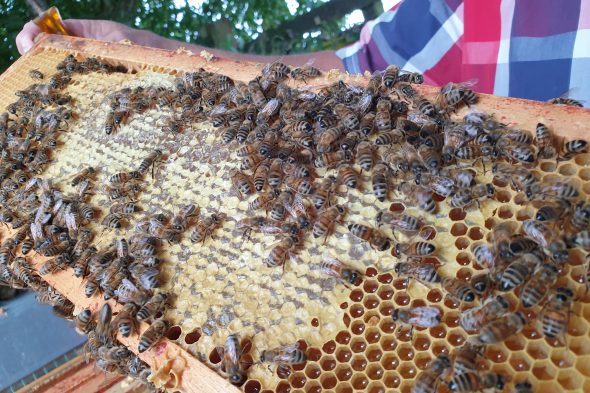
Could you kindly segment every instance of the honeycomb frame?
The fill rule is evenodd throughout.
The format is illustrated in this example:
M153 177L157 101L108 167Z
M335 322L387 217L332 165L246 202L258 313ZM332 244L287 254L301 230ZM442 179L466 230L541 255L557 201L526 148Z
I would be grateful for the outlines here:
M451 302L443 300L442 291L437 288L430 289L412 282L409 288L390 271L393 260L373 251L350 237L340 228L336 236L360 248L356 253L365 255L376 264L364 263L365 280L351 290L329 283L321 290L334 295L329 301L339 313L325 335L304 338L294 335L281 338L286 341L301 340L302 347L306 348L309 360L304 366L297 366L283 375L274 372L269 379L265 368L252 367L247 381L242 390L249 392L305 392L328 391L344 392L361 390L379 392L395 389L408 393L412 381L434 355L447 354L466 340L467 334L458 327L458 317L461 309ZM590 308L583 284L583 255L576 251L573 258L574 264L561 273L558 285L566 283L574 285L579 302L569 326L570 352L552 345L542 338L538 328L528 326L521 335L489 348L485 366L489 369L507 374L512 381L530 380L537 391L556 389L571 391L590 391L590 348L589 339ZM445 261L442 272L465 280L479 270L470 252L470 245L487 237L492 226L501 221L519 222L532 216L530 209L520 207L517 202L523 198L504 184L495 184L499 190L497 200L482 204L482 211L471 210L466 213L446 211L452 223L446 232L440 230L434 240L436 244L453 244L435 257L440 261ZM425 304L434 305L445 308L442 326L426 330L416 329L412 338L403 335L396 339L391 336L396 327L390 317L393 307ZM540 175L551 177L557 173L567 177L577 176L576 182L585 194L590 194L590 154L583 154L570 161L555 163L548 160L539 163ZM168 337L215 369L218 363L212 351L199 351L190 346L197 342L206 342L207 333L197 329L198 322L192 329L180 329L168 333ZM24 69L26 65L37 68L44 67L42 53L60 54L55 59L63 58L66 52L49 48L35 52L15 65ZM319 316L326 310L318 309L306 314L305 323L313 328L322 329L327 321ZM3 87L0 91L0 104L5 105L13 100ZM47 174L65 176L60 166L51 166ZM161 67L146 67L156 72L169 75L171 70ZM255 337L251 341L252 351L262 347ZM545 109L545 116L536 116L537 121L547 121L549 110ZM362 213L350 220L365 219L372 215ZM93 53L109 60L107 50L107 54ZM300 278L287 276L288 272L282 278L288 280ZM241 330L241 326L226 326L230 329ZM213 70L220 66L214 63L208 66ZM2 87L7 81L4 75L0 81ZM210 348L215 347L213 339L207 343ZM511 302L516 300L515 295L510 293ZM388 208L390 204L381 205L377 208ZM113 158L124 153L121 149ZM585 113L575 110L574 115ZM79 43L84 40L67 42ZM191 344L195 336L200 336Z

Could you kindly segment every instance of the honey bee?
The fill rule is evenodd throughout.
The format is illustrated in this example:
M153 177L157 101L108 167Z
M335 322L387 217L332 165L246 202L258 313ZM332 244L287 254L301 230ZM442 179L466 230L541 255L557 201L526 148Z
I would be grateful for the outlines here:
M389 211L380 211L376 217L377 226L387 225L391 227L392 231L397 230L409 236L412 236L418 234L425 224L423 220L414 216L404 213L393 213Z
M108 181L111 185L116 186L126 183L133 180L137 180L141 178L142 174L140 172L136 171L131 171L133 172L120 172L113 175L108 178Z
M416 307L396 308L392 313L392 320L398 324L398 330L401 330L403 325L410 325L412 332L414 327L427 328L433 327L439 325L441 322L441 312L438 308L430 306L420 306Z
M357 162L362 169L362 170L367 171L371 170L373 166L374 160L374 155L372 146L369 142L363 141L357 145L356 150L356 158Z
M311 180L306 178L288 177L285 182L286 186L290 189L302 195L308 196L314 194L315 190L314 186Z
M124 305L124 306L116 317L113 321L113 325L116 326L120 334L124 337L129 337L133 333L137 331L136 315L138 311L138 306L133 303L128 303Z
M372 177L372 183L373 193L379 202L384 202L388 196L389 192L389 178L388 176L389 172L389 168L385 164L379 163L374 167Z
M572 98L562 96L562 97L553 98L547 101L549 103L554 105L571 106L583 108L583 104L582 102Z
M233 184L234 189L238 191L240 196L242 200L244 194L246 195L250 195L254 193L254 186L249 176L238 170L234 170L231 176L232 186Z
M392 89L397 81L400 73L400 68L395 65L391 64L383 71L382 76L382 83L384 87L388 89Z
M97 364L98 365L98 361L103 361L107 364L111 365L115 365L119 364L129 357L131 353L125 346L115 346L111 347L103 346L98 349Z
M326 130L320 134L316 148L319 153L325 153L332 150L333 145L344 135L344 129L337 127L331 127Z
M287 210L287 206L293 202L294 198L294 193L290 190L283 190L277 197L272 207L271 212L271 219L275 221L280 221L284 219L285 214Z
M514 189L518 191L524 190L530 185L538 183L539 179L530 171L524 167L511 165L507 163L493 163L492 172L495 178L502 181L511 183Z
M406 244L399 243L395 243L392 251L392 255L399 258L403 255L410 257L421 257L431 255L436 251L436 246L433 244L428 242L418 241L419 242L405 243Z
M590 231L586 230L578 232L570 238L568 240L568 244L573 247L579 247L584 249L585 250L590 250Z
M361 134L365 136L366 137L370 135L373 131L374 130L375 118L376 116L374 112L369 112L363 116L360 120L359 127Z
M277 158L277 159L272 160L269 169L268 175L266 180L268 184L271 188L276 189L280 186L283 178L283 161Z
M104 226L111 229L118 229L122 228L125 222L124 216L122 214L118 213L111 213L104 217L104 218L100 224Z
M448 111L454 111L462 102L468 106L475 104L478 100L477 95L470 88L475 85L476 81L473 80L461 83L449 83L441 88L440 94L437 101L441 107Z
M374 120L374 126L377 131L381 133L388 132L392 130L392 124L391 113L392 105L391 101L385 99L381 99L377 101L376 110Z
M161 284L159 276L161 274L157 268L146 266L142 264L136 264L129 268L132 277L144 288L148 290L155 288L159 288ZM117 288L122 280L116 284L115 289Z
M536 158L536 153L534 149L531 145L527 145L519 144L508 139L497 141L495 149L491 150L494 155L501 153L508 161L512 162L520 162L526 164L530 164L535 162ZM489 147L484 147L485 149L489 149Z
M442 279L441 284L442 288L446 291L449 297L460 301L469 302L473 302L476 297L475 293L469 284L463 281L458 279L446 277Z
M305 65L301 67L296 67L291 70L291 77L295 80L301 80L307 83L306 79L313 78L321 76L321 71L317 68L310 65Z
M360 181L359 176L350 164L341 164L338 168L337 182L344 184L349 188L356 189L359 185Z
M282 266L284 267L285 261L287 257L292 258L291 250L299 243L300 239L295 235L289 235L291 236L286 236L277 243L273 245L270 252L268 256L265 260L265 264L269 267L273 267Z
M454 153L455 157L459 160L473 160L480 159L484 157L490 157L495 158L497 154L498 150L495 149L489 146L472 145L468 145L457 148ZM533 162L528 160L530 160L532 156L524 156L525 153L531 153L519 150L515 153L519 156L514 160L520 161ZM516 148L521 149L521 146ZM522 149L526 149L523 146ZM443 160L444 158L444 152L443 154ZM518 155L522 153L522 156Z
M441 196L446 197L451 195L455 189L455 182L451 179L447 177L443 176L439 176L433 175L426 173L420 173L416 175L416 184L420 184L428 188L433 192Z
M240 166L240 170L244 171L252 169L255 170L260 163L264 161L264 157L258 154L254 154L256 155L245 156Z
M61 270L65 270L68 266L69 261L69 255L63 254L53 258L45 261L38 271L40 275L44 275L51 274L55 273Z
M165 334L169 327L169 323L165 320L161 319L156 319L150 326L141 336L139 341L138 348L138 353L143 353L158 342Z
M549 299L547 303L542 310L541 315L542 329L545 337L552 338L559 338L562 340L561 344L566 344L566 334L569 322L570 310L573 304L574 293L570 288L564 287L558 287Z
M243 382L246 377L240 361L243 352L237 334L232 334L227 337L222 351L219 351L222 356L222 361L229 380L233 384L239 384Z
M377 229L364 225L356 223L348 225L349 232L353 235L359 238L368 242L372 248L378 251L385 251L391 247L391 242L389 238L388 238Z
M585 230L590 228L590 204L582 202L579 202L575 205L573 214L571 216L569 223L574 228L579 231Z
M168 304L170 298L170 294L163 292L159 292L150 299L137 311L136 318L139 321L145 321L152 317L154 317L160 313L165 313L166 308Z
M94 330L90 330L88 333L87 338L87 342L84 347L84 352L88 353L89 352L92 354L96 354L101 345L100 341L98 339Z
M270 170L270 166L268 162L263 162L256 169L253 181L255 189L259 192L263 190L265 185L267 182L268 175Z
M453 363L453 371L455 376L467 373L474 372L478 371L478 361L483 355L483 347L474 345L468 342L467 342L462 346L455 350L454 354Z
M227 217L225 213L214 213L208 217L198 222L196 228L191 234L190 239L193 243L204 242L208 236L210 236L222 223Z
M479 335L475 338L475 342L481 344L492 344L501 342L512 336L521 332L527 323L527 320L524 314L520 312L512 312L506 314L499 318L493 320L482 326L479 331Z
M420 373L417 377L412 388L412 393L433 393L437 391L439 385L451 368L451 361L447 356L439 355L438 357L429 362L425 370Z
M155 162L159 160L162 157L163 153L160 149L156 149L148 154L141 162L137 170L139 173L143 174L147 173L148 169L152 166L152 179L153 177L153 169Z
M424 82L424 78L422 74L418 72L411 72L402 70L398 76L396 81L401 82L416 84L421 84Z
M449 202L449 205L454 208L460 208L464 209L473 203L476 203L479 207L481 199L486 198L492 198L495 194L496 190L493 184L478 184L470 188L458 190L458 191L454 193Z
M312 177L313 173L313 169L306 165L301 165L299 166L294 164L288 163L283 163L283 169L284 173L289 175L293 177L307 178Z
M253 80L248 83L248 90L251 96L252 100L253 103L256 107L261 108L265 106L267 102L267 100L258 82L259 81Z
M351 130L358 128L360 124L360 122L356 114L345 105L343 104L337 104L334 108L334 113L341 121L344 126L345 127Z
M89 309L84 309L78 313L75 319L75 327L76 331L80 334L86 334L94 328L94 324L92 316L92 311Z
M110 213L114 213L124 215L129 215L140 211L140 209L139 205L135 202L131 201L132 202L117 203L110 206L109 211Z
M304 351L301 350L298 343L295 344L282 346L277 348L262 351L260 357L260 363L274 363L279 367L300 364L307 362L307 357Z
M414 94L406 92L410 89L404 88L406 89L399 89L403 92L404 90L406 91L405 95L410 95L414 105L417 109L420 114L429 118L436 119L438 118L439 114L438 108L430 101L423 96L416 93L417 92L412 93Z
M554 138L552 133L546 125L542 123L538 123L536 127L535 133L535 137L534 142L538 148L538 152L537 154L538 158L549 159L554 158L557 154L557 150L554 145Z
M488 372L482 375L475 371L455 375L448 384L449 390L456 392L465 392L484 391L487 389L493 389L500 391L504 389L505 383L505 377L500 374L492 372Z
M328 256L324 256L319 266L319 270L323 273L336 278L348 287L348 284L352 285L356 285L362 276L361 272L348 266L337 259Z
M363 137L359 131L350 131L339 142L341 151L342 150L349 151L352 151Z
M314 159L313 163L315 168L322 168L326 167L330 168L333 167L337 167L341 163L345 161L349 161L352 159L352 155L350 151L344 151L340 150L340 151L324 153L320 154Z
M484 326L495 319L499 318L507 312L509 308L509 304L506 298L500 295L488 298L479 306L463 311L459 320L459 324L467 331L479 331Z
M587 151L588 142L584 140L576 139L578 140L572 140L567 142L563 144L559 157L560 160L566 160L572 157L573 155L582 153Z
M86 297L89 298L93 296L97 293L99 289L99 285L95 274L92 274L87 277L86 278L86 282L84 286L84 292Z
M33 69L29 71L29 75L32 79L39 80L43 80L44 78L44 76L42 72L37 69Z
M419 262L400 262L394 265L394 270L399 277L406 277L406 283L408 283L409 279L414 279L426 285L434 283L439 283L443 280L433 265Z
M556 263L564 263L570 255L565 242L559 233L553 230L544 222L530 219L523 222L523 229L526 235L529 237L542 247L546 254L552 258Z
M432 194L428 190L423 187L419 185L413 185L409 183L402 183L399 188L400 192L404 193L407 198L403 201L412 207L412 205L416 206L425 212L433 214L436 212L437 208L436 204L432 198Z
M532 307L540 303L545 297L547 293L547 289L552 287L557 282L558 274L558 270L555 266L548 264L544 264L540 266L530 279L526 282L521 291L519 297L524 308L528 308Z
M112 334L110 325L112 317L112 309L108 303L104 303L99 312L96 326L95 330L98 340L103 344L110 342Z
M287 65L278 61L268 64L263 68L261 72L264 77L273 79L279 81L283 80L287 78L291 72L291 68Z
M231 127L224 128L222 134L222 139L223 143L228 144L237 137L238 130L236 127L230 126Z
M311 201L317 210L321 210L325 205L330 206L330 199L331 195L335 193L338 184L334 176L328 176L323 179L316 188L314 193L311 197Z
M471 287L475 292L475 293L481 297L485 296L489 293L492 288L494 284L491 277L490 277L489 273L483 273L476 275L472 276L469 282Z
M442 157L440 151L434 148L429 147L425 144L418 147L418 152L426 168L434 175L438 174L443 164Z
M395 145L401 143L404 138L403 134L397 130L392 130L388 131L383 131L378 133L374 142L376 146ZM399 152L395 150L391 150L387 153L392 154L392 153L397 155ZM385 155L382 159L386 162L388 161Z
M312 231L314 238L318 238L325 235L325 241L333 230L334 226L337 221L341 220L346 212L346 210L343 206L339 205L334 205L320 212L314 225Z

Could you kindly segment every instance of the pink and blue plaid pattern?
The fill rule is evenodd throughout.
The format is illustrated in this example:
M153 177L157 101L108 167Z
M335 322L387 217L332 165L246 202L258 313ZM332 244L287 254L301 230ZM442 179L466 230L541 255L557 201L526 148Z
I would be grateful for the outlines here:
M423 72L427 84L437 85L476 79L475 90L486 93L540 100L545 100L559 96L571 90L572 97L590 103L590 1L584 0L403 0L374 21L367 22L363 28L358 42L336 51L348 72L355 73L385 69L388 64L398 64L403 70Z

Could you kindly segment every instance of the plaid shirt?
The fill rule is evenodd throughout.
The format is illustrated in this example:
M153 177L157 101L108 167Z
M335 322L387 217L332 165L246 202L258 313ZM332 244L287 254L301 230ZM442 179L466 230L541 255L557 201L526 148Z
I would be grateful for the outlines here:
M406 70L424 73L425 83L436 85L477 79L475 90L485 93L539 100L547 100L571 91L571 97L590 103L590 0L401 0L398 4L375 20L364 25L358 42L336 52L343 62L348 72L357 73L384 69L388 64L395 64Z

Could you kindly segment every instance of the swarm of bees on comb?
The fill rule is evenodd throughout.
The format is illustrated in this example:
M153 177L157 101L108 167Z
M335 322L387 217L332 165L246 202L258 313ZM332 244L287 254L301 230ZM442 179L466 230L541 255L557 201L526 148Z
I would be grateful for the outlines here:
M561 141L541 122L533 133L500 122L492 115L472 109L461 119L455 113L464 106L476 106L478 97L467 83L444 85L435 101L423 96L413 85L424 82L421 74L401 71L395 65L372 75L365 87L339 81L312 89L293 87L289 79L304 81L321 76L321 72L310 65L293 69L279 62L265 66L257 77L245 84L202 69L178 76L174 87L123 88L107 97L110 110L102 131L109 136L151 108L172 108L172 114L158 127L169 136L192 132L192 123L209 122L218 129L216 136L242 160L239 167L230 172L234 192L247 202L251 215L236 223L246 242L253 232L277 238L262 263L271 269L286 269L287 262L295 262L307 241L325 242L340 225L376 252L391 256L391 271L409 287L409 283L437 289L464 310L457 323L471 337L452 353L437 354L415 377L410 391L534 391L533 383L480 367L486 358L486 348L520 334L528 325L539 322L544 336L566 347L569 317L578 294L558 279L568 265L572 248L590 250L590 206L581 190L565 178L541 179L534 170L540 160L568 161L587 150L586 140ZM163 213L142 217L137 198L146 183L157 177L156 166L175 152L155 149L135 168L106 175L105 185L96 188L97 170L89 166L69 181L74 195L40 177L58 146L59 134L76 120L71 97L64 92L76 74L126 72L125 68L90 58L81 60L69 55L48 80L39 70L29 74L38 83L16 93L19 98L0 117L2 140L2 222L12 228L14 236L3 241L0 251L0 283L35 290L40 301L53 305L58 314L73 320L78 331L88 335L87 351L101 369L149 380L150 368L115 339L117 332L126 337L136 333L139 321L152 324L141 336L137 353L150 349L166 334L170 324L163 318L174 294L160 291L161 250L168 244L178 244L185 235L195 244L204 244L228 218L228 212L217 212L201 217L199 206L182 206L174 217ZM492 226L488 240L472 244L471 251L483 273L466 280L445 275L433 261L441 249L435 238L442 205L460 211L479 209L496 196L497 184L505 184L523 195L522 204L534 208L536 215L517 225L505 222ZM108 302L94 312L88 308L74 315L74 304L43 281L42 276L70 268L85 281L84 293L125 304L115 317ZM442 325L445 311L434 304L392 308L387 317L396 328L388 333L396 340ZM237 334L231 334L218 348L222 372L234 384L248 388L248 365L242 360L247 351ZM371 193L378 202L397 201L408 207L405 211L382 210L372 224L347 220L347 194ZM258 363L274 364L277 373L289 373L312 359L305 347L297 343L261 350ZM345 261L325 254L316 270L353 290L371 277ZM94 238L92 223L107 230L129 230L129 236L102 247ZM112 204L102 218L90 202L94 192L103 192ZM36 271L28 259L35 252L49 259ZM554 100L556 104L580 106L574 101ZM518 305L506 295L515 290ZM584 285L590 287L590 274L584 274Z

